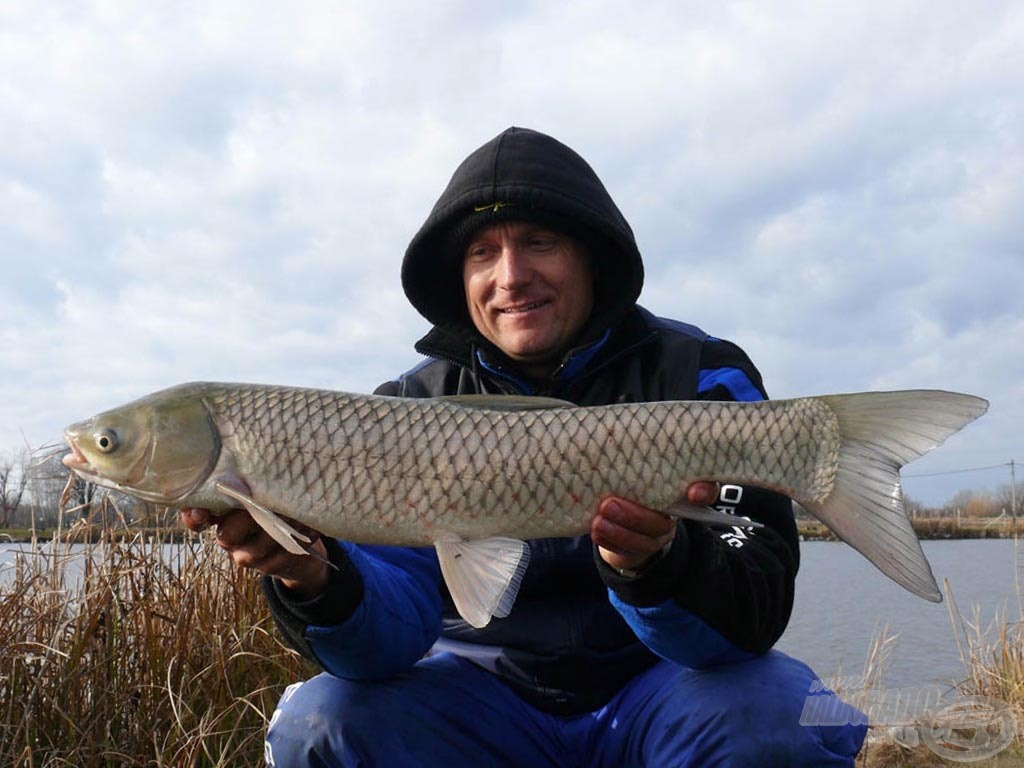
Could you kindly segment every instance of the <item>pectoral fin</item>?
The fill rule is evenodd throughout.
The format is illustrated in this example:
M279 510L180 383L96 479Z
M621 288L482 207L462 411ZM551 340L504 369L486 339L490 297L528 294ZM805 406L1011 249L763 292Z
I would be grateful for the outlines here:
M675 517L692 520L711 525L757 529L764 527L763 524L749 519L720 511L712 507L698 507L682 501L677 501L662 511L666 514Z
M278 515L274 512L261 505L249 496L221 482L215 482L214 487L217 491L242 504L261 528L287 551L296 554L310 554L303 545L311 543L312 539L296 530Z
M435 541L441 571L459 613L468 623L477 628L485 627L493 617L506 617L511 610L530 559L530 550L525 542L513 538L499 537L470 541L451 537Z

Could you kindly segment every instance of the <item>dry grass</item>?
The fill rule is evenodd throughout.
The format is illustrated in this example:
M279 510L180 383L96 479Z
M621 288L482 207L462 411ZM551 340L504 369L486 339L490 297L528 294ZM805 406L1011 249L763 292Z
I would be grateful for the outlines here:
M59 534L35 546L0 575L0 766L7 768L118 766L224 766L261 765L265 723L285 685L316 672L310 664L284 646L271 622L254 574L236 569L213 543L192 537L172 548L121 529L108 531L93 545L70 547ZM993 628L963 619L947 587L947 596L969 677L958 685L959 694L986 696L1008 704L1016 715L1019 734L1024 733L1024 623L1002 619ZM857 764L863 768L951 766L923 745L911 748L893 742L882 729L876 729ZM885 666L896 639L885 627L877 633L859 681L865 690L884 689ZM1024 766L1024 752L1018 742L993 758L973 764L985 768ZM857 691L842 691L855 704Z
M261 764L264 726L285 684L309 676L313 668L278 640L253 573L236 570L214 544L194 539L176 548L163 548L160 542L110 537L106 542L73 549L56 539L36 546L3 573L0 596L0 766L232 766Z
M974 620L967 620L958 607L947 581L945 591L951 619L956 630L959 650L969 677L954 684L950 699L959 696L983 696L1008 708L1016 724L1016 738L1002 751L991 757L969 763L980 768L1019 768L1024 765L1024 633L1024 622L1019 618L1012 622L1000 615L990 626L984 626L976 614ZM962 758L958 761L942 758L914 735L921 733L921 727L909 729L911 744L895 741L886 727L874 728L857 763L865 768L928 768L969 762ZM877 633L866 663L872 669L864 675L870 687L882 687L888 648L896 639L886 628ZM969 739L974 735L972 731L965 734Z

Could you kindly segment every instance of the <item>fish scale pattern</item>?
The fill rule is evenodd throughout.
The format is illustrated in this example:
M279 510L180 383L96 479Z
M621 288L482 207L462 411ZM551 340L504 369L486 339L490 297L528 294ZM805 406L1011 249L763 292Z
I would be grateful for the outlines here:
M470 407L444 400L410 400L296 388L247 385L210 385L201 393L237 468L261 504L328 534L355 541L413 545L429 544L446 534L475 539L493 534L529 538L583 534L602 494L614 493L660 509L677 500L682 485L699 479L764 485L804 499L825 499L834 483L839 445L837 422L829 407L814 399L753 403L685 402L513 411Z

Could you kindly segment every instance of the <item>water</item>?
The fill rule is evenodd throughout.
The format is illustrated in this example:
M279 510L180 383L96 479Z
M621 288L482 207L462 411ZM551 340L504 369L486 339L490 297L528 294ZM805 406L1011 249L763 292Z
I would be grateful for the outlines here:
M885 625L899 637L889 659L883 682L886 687L947 685L967 675L958 651L956 633L946 604L933 604L908 593L875 570L861 555L843 543L807 542L801 546L802 564L797 583L796 601L791 622L777 647L807 662L821 677L861 673L875 631ZM1002 610L1010 621L1020 618L1015 581L1017 543L1011 540L923 541L924 550L940 583L948 579L961 614L973 621L976 609L982 626L988 626ZM16 552L28 550L28 545L0 544L0 589L5 581ZM82 556L83 548L73 546L76 555ZM164 553L168 558L173 546Z
M801 545L801 567L797 582L796 600L790 625L777 647L804 660L822 677L861 673L874 633L885 625L898 636L883 678L884 687L924 686L934 684L944 687L968 675L959 655L956 632L947 603L934 604L912 595L881 574L854 549L837 542L807 542ZM957 540L921 542L941 588L947 579L957 606L965 619L989 628L1001 612L1010 622L1020 618L1015 578L1018 543L1012 540Z
M53 543L49 541L41 542L34 551L30 543L13 543L0 540L0 588L6 585L14 577L15 563L20 553L25 564L31 564L41 568L46 567L52 562L53 552ZM82 570L86 548L80 545L65 545L61 544L58 551L62 555L61 560L67 565L69 573L76 575Z
M15 578L15 564L20 554L23 564L45 573L57 563L63 576L63 589L72 591L76 589L85 569L87 558L94 564L102 560L106 545L101 543L92 545L58 543L48 540L40 542L35 551L30 543L15 543L0 541L0 590ZM159 557L173 569L180 567L180 557L184 552L179 544L165 544L148 541L143 545L147 548L138 554L154 558Z

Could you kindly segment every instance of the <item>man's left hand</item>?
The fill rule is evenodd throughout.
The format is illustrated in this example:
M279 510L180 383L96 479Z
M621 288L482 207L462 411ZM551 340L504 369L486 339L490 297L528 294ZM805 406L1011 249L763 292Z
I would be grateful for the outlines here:
M620 570L638 571L651 562L673 541L676 529L675 520L669 516L620 497L608 496L601 500L597 513L592 521L591 538L598 547L601 558L613 568ZM691 505L704 506L712 504L717 499L718 489L714 482L696 482L685 488L685 498Z

